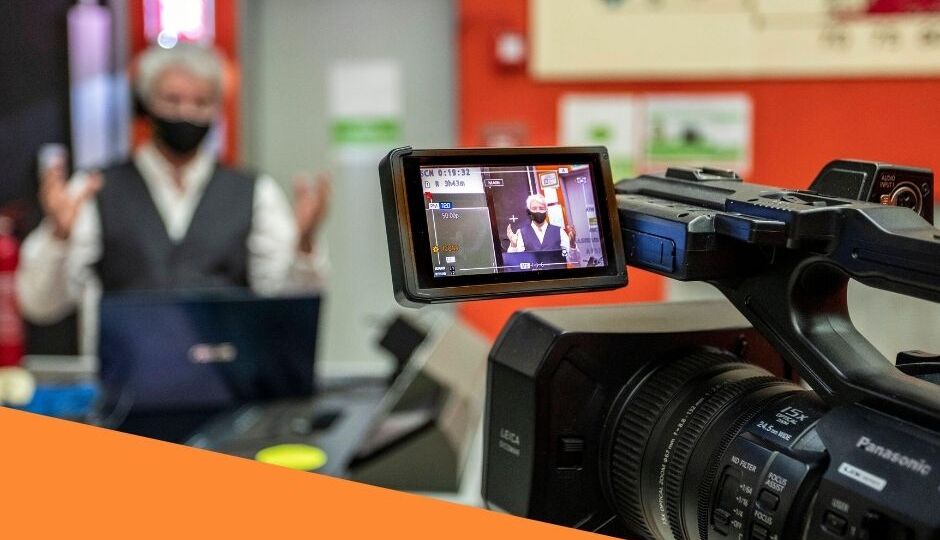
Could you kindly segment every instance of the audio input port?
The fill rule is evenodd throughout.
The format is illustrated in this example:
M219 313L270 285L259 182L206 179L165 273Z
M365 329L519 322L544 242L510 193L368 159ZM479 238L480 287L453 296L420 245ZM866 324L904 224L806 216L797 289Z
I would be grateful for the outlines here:
M891 194L889 202L893 205L908 208L919 214L921 213L923 203L921 194L915 186L907 182L898 185Z

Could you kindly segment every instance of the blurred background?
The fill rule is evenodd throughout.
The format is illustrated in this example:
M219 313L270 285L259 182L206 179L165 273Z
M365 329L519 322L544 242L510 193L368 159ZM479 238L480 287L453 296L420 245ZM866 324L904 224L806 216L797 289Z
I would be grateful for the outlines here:
M221 161L268 173L286 186L296 171L327 169L335 173L335 202L325 230L332 266L330 296L357 300L331 303L322 348L327 358L375 358L370 342L379 321L393 308L375 173L377 158L396 143L427 147L603 143L621 158L614 171L623 176L680 162L715 163L740 170L747 179L788 187L805 187L824 163L837 157L859 157L938 169L940 111L940 25L937 1L837 0L739 2L734 0L446 1L442 0L241 2L234 0L159 0L84 2L51 0L39 3L5 3L1 8L10 30L3 35L0 148L5 166L0 187L0 206L16 218L20 238L38 222L36 155L44 142L68 145L75 169L100 166L127 156L138 135L127 70L133 56L151 44L191 40L215 45L225 56L230 79L219 136ZM634 270L628 289L599 295L475 303L460 310L489 336L494 336L511 311L522 305L661 299L670 292L666 281ZM30 328L27 351L77 353L75 322L73 318L52 329ZM689 142L684 150L656 144L656 136ZM729 146L724 156L707 147L709 136Z
M376 165L389 149L406 144L418 147L606 144L617 178L665 168L667 164L702 164L736 169L749 181L794 188L806 187L826 162L841 157L885 161L940 170L940 2L933 0L467 0L99 0L0 3L0 20L5 21L0 58L0 212L12 226L1 227L0 302L1 345L29 357L80 357L88 348L82 342L82 317L74 314L54 325L30 325L17 313L12 284L16 248L43 217L38 202L38 163L45 144L65 145L72 171L101 167L127 158L146 136L147 126L130 90L133 57L151 45L170 49L185 41L215 46L224 58L226 85L221 114L209 135L219 162L271 175L289 195L297 171L330 171L334 193L321 239L330 261L317 345L318 369L368 373L396 371L393 355L377 345L401 311L393 300ZM631 269L628 288L612 292L479 302L406 314L420 327L440 318L456 319L488 345L512 312L523 307L688 299L714 296L706 285L668 283L661 277ZM851 300L855 322L890 358L900 349L940 350L936 336L940 313L933 305L854 287Z

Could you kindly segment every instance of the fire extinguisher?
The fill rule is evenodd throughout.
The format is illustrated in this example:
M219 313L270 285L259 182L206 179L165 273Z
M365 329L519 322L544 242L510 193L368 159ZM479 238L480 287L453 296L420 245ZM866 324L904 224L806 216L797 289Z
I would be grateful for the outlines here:
M23 323L16 300L15 281L15 272L18 264L19 254L19 244L14 234L14 224L12 219L6 216L0 216L0 367L7 366L19 365L24 351L24 334Z

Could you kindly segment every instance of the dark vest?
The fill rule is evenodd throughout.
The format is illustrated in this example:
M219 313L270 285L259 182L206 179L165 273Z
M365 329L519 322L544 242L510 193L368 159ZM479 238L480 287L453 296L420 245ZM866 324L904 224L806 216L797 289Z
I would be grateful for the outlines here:
M540 242L537 235L529 223L520 228L526 252L545 251L561 251L561 238L560 234L561 228L558 226L548 224L542 242Z
M100 215L103 246L102 256L97 265L97 272L105 292L230 287L248 287L247 266L247 239L251 229L255 182L255 177L217 166L205 188L184 238L177 244L171 240L143 178L133 163L126 163L108 168L103 172L104 186L97 196L98 211Z

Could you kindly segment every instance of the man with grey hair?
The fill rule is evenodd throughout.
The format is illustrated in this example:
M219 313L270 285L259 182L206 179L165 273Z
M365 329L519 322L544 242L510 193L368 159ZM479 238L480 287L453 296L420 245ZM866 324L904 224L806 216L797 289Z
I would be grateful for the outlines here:
M135 88L149 118L153 137L134 152L132 160L95 172L77 174L67 183L64 163L55 163L41 174L40 201L46 218L24 243L16 282L23 315L39 324L57 321L78 305L89 289L110 293L135 290L164 290L247 286L264 295L319 287L326 261L314 242L329 200L329 182L324 176L312 187L307 178L297 183L293 212L281 188L267 175L256 176L219 165L205 138L219 113L223 89L223 64L213 50L192 44L180 44L172 49L150 48L138 59Z
M573 227L569 226L564 228L547 222L547 204L544 196L540 194L531 194L526 199L526 207L530 222L528 228L524 225L514 232L511 224L507 228L507 237L510 243L507 252L512 253L526 252L539 254L544 259L554 261L578 262L579 258L574 248L575 242L575 232Z

